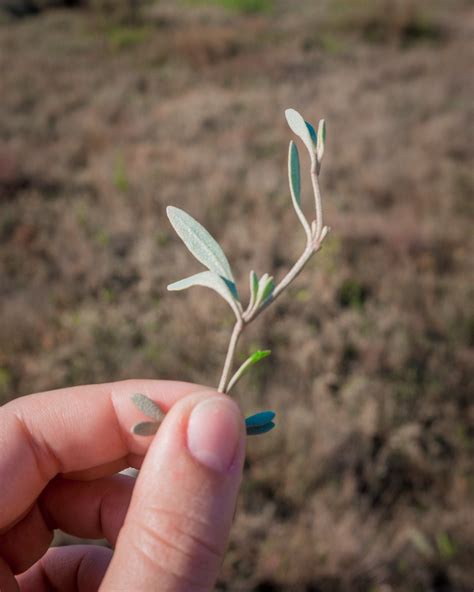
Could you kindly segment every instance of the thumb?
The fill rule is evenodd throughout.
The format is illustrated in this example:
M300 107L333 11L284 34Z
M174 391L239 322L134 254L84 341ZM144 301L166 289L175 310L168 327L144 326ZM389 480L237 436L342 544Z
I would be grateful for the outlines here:
M118 539L114 555L101 587L102 592L109 590L127 590L179 592L189 591L202 592L211 590L217 578L226 548L242 473L245 444L245 430L243 418L236 404L226 395L200 392L189 396L176 403L168 413L149 449L138 477L128 513Z

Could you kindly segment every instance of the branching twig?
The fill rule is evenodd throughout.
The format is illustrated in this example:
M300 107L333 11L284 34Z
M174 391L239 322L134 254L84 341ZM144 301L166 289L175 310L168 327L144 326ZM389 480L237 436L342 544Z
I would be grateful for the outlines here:
M310 173L315 205L315 218L310 227L299 206L299 197L296 193L292 176L292 144L290 144L290 190L297 214L304 228L307 238L306 248L293 266L283 278L275 287L268 298L260 303L255 303L255 295L252 291L249 305L245 311L238 317L231 335L226 355L224 366L217 391L224 393L228 391L235 381L229 378L231 368L238 340L247 325L263 312L296 278L311 258L319 249L329 229L323 226L322 203L319 182L319 177L324 144L320 147L319 143L315 145L311 137L310 152L310 160L311 164ZM325 135L324 121L318 130ZM307 136L303 136L304 143L308 146ZM298 162L298 188L299 192L299 160ZM290 127L294 128L289 121Z

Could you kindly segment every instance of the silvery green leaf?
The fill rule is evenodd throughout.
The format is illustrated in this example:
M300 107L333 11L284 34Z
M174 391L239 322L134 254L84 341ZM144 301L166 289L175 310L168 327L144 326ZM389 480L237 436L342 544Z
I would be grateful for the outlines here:
M298 150L296 144L290 140L288 160L288 170L290 190L293 205L296 213L307 235L308 239L311 237L311 231L307 220L301 208L301 189L300 168L300 164Z
M238 381L248 370L251 367L257 363L261 360L267 357L271 354L271 350L258 350L249 356L245 361L234 374L229 382L226 392L228 393L231 389Z
M275 423L274 422L270 422L262 426L254 427L247 427L246 429L246 433L248 436L259 435L266 433L270 431L275 427Z
M258 284L259 286L258 278L255 272L256 271L251 270L249 275L250 293L250 298L248 308L248 310L251 310L255 302L258 290Z
M309 153L312 160L314 159L315 151L316 147L313 140L314 132L314 128L311 130L304 118L294 109L287 109L285 112L286 119L290 128L304 143Z
M235 284L230 265L221 247L217 242L203 226L188 214L182 210L172 206L167 206L167 215L173 227L188 249L195 257L199 261L211 271Z
M326 140L326 124L324 119L319 121L317 140L317 158L319 163L321 163L324 153L325 146Z
M272 421L276 414L272 411L263 411L248 417L245 420L246 427L260 427Z
M305 123L307 127L311 137L313 143L313 147L317 145L317 137L318 137L314 127L311 123L305 120Z
M257 296L257 301L259 305L267 300L271 295L275 286L272 276L267 276L263 282L263 275L259 285L259 290Z
M273 282L273 278L266 273L260 278L254 305L253 304L253 309L257 309L262 303L273 289L274 286Z
M272 277L265 273L261 278L260 278L256 297L252 307L252 311L258 309L264 302L270 298L272 294L275 287L275 284Z
M250 273L250 278L251 292L256 296L258 290L258 286L259 284L257 275L253 269Z
M159 426L159 422L152 422L144 421L146 422L141 422L134 425L132 429L132 433L136 435L145 436L151 436L155 434L158 430Z
M265 285L269 278L270 277L268 273L264 273L259 280L259 286L258 291L261 291L263 285Z
M234 299L238 302L240 302L240 297L235 283L232 281L224 277L220 277L224 282L231 293Z
M231 307L238 318L240 315L239 305L237 303L237 292L235 288L235 284L229 280L223 278L211 271L204 271L171 284L166 288L170 291L178 291L186 289L193 286L202 286L210 288L217 292L220 296L224 298ZM234 290L230 289L230 284L234 284Z
M291 141L289 149L289 174L290 186L295 209L301 210L301 190L300 167L299 155L297 147L293 141Z
M145 415L160 422L164 417L164 413L161 409L158 404L148 397L140 393L134 393L131 398L136 407Z

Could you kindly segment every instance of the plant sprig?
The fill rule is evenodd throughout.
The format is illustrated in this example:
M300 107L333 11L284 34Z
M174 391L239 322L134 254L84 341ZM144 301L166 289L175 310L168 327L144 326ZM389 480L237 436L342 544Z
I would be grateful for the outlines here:
M254 271L250 272L250 296L247 308L243 308L229 261L218 243L203 226L187 213L176 207L168 206L167 215L173 227L188 249L208 270L170 284L167 290L174 291L186 289L192 286L205 286L217 292L229 304L236 318L229 342L217 391L228 394L249 368L270 354L269 350L255 352L230 376L239 338L247 326L259 316L297 277L311 258L320 248L330 228L323 225L322 203L319 182L319 178L326 140L326 125L324 120L319 121L318 131L294 109L286 109L285 114L290 129L301 140L309 155L311 184L314 198L314 217L310 222L305 215L301 206L301 185L299 152L296 143L290 140L288 158L288 173L291 198L294 209L306 235L306 245L301 255L282 279L276 284L272 276L266 273L259 278ZM143 422L134 426L133 432L140 435L150 435L158 429L163 413L155 403L143 395L134 395L134 403L146 415L152 418L154 422ZM247 435L255 435L265 433L274 427L274 411L263 411L246 419Z

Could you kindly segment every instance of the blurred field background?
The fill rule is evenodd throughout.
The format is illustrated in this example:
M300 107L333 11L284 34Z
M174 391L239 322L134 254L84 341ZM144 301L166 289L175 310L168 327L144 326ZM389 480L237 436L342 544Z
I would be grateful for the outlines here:
M173 232L163 212L168 203L186 209L216 235L230 258L244 294L250 268L281 276L303 249L304 236L291 206L287 182L287 144L291 136L282 112L292 105L313 122L324 116L328 123L328 141L321 179L326 221L333 230L322 251L282 299L251 327L240 346L241 359L258 347L274 351L235 391L246 415L267 407L277 410L278 429L264 437L249 440L246 475L219 590L266 592L319 592L472 591L474 584L473 256L472 100L474 9L469 0L216 0L106 1L1 0L0 11L0 403L27 393L70 385L139 377L173 378L216 385L232 323L232 314L216 295L197 288L182 294L167 294L165 285L200 269Z

